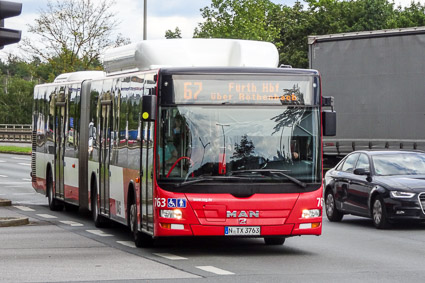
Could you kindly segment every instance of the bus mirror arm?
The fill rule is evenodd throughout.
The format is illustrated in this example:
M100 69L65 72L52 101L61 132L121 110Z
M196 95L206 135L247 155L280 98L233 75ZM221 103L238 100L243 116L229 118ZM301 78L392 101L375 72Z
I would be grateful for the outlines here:
M157 120L156 119L157 99L158 98L154 95L150 95L146 96L143 96L142 107L142 115L143 121L148 121L148 122Z
M333 111L334 105L334 97L332 96L322 96L322 106L325 107L331 107L332 112Z

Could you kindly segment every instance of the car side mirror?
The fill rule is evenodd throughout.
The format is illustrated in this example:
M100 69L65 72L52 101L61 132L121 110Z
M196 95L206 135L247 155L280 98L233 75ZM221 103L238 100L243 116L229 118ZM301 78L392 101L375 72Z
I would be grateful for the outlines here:
M353 172L355 175L359 175L363 176L366 175L367 177L367 179L365 179L369 182L373 181L372 180L370 173L370 171L363 168L358 168L353 171Z
M358 168L356 169L352 172L356 175L369 175L370 173L369 171L363 168Z

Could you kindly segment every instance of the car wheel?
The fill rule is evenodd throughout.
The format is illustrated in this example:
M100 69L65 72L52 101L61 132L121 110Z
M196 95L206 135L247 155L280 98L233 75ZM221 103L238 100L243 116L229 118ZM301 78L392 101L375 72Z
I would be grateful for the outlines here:
M265 237L264 240L266 245L283 245L285 241L285 237Z
M136 247L143 248L153 247L154 245L154 239L149 235L142 232L138 230L137 219L137 208L136 204L131 204L130 209L130 228L133 235L134 240Z
M376 228L380 229L384 229L389 227L389 223L387 218L387 214L384 202L381 196L379 194L378 196L374 198L372 208L372 214L373 222Z
M334 196L332 190L328 190L326 191L325 202L325 206L327 218L332 222L338 222L342 220L344 214L336 208L336 205Z

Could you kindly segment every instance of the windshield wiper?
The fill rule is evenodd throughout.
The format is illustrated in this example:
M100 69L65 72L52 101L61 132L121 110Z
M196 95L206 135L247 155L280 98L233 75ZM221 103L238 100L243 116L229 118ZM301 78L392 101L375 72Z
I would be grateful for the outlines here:
M307 185L303 182L285 173L290 171L289 170L271 169L253 169L251 170L244 170L232 171L231 173L232 175L247 174L256 173L260 174L264 176L273 176L279 175L285 177L289 180L298 185L301 187L306 188Z
M189 185L198 183L206 181L212 181L219 180L217 181L226 180L252 180L251 178L234 176L202 176L202 175L196 179L183 182L175 185L175 188L183 187Z

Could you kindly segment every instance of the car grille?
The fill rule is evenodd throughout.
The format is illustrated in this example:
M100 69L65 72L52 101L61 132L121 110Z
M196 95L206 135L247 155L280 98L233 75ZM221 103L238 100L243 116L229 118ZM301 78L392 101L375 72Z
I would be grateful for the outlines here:
M419 202L421 206L423 212L425 213L425 193L421 193L420 195L419 193L418 199L419 197Z

